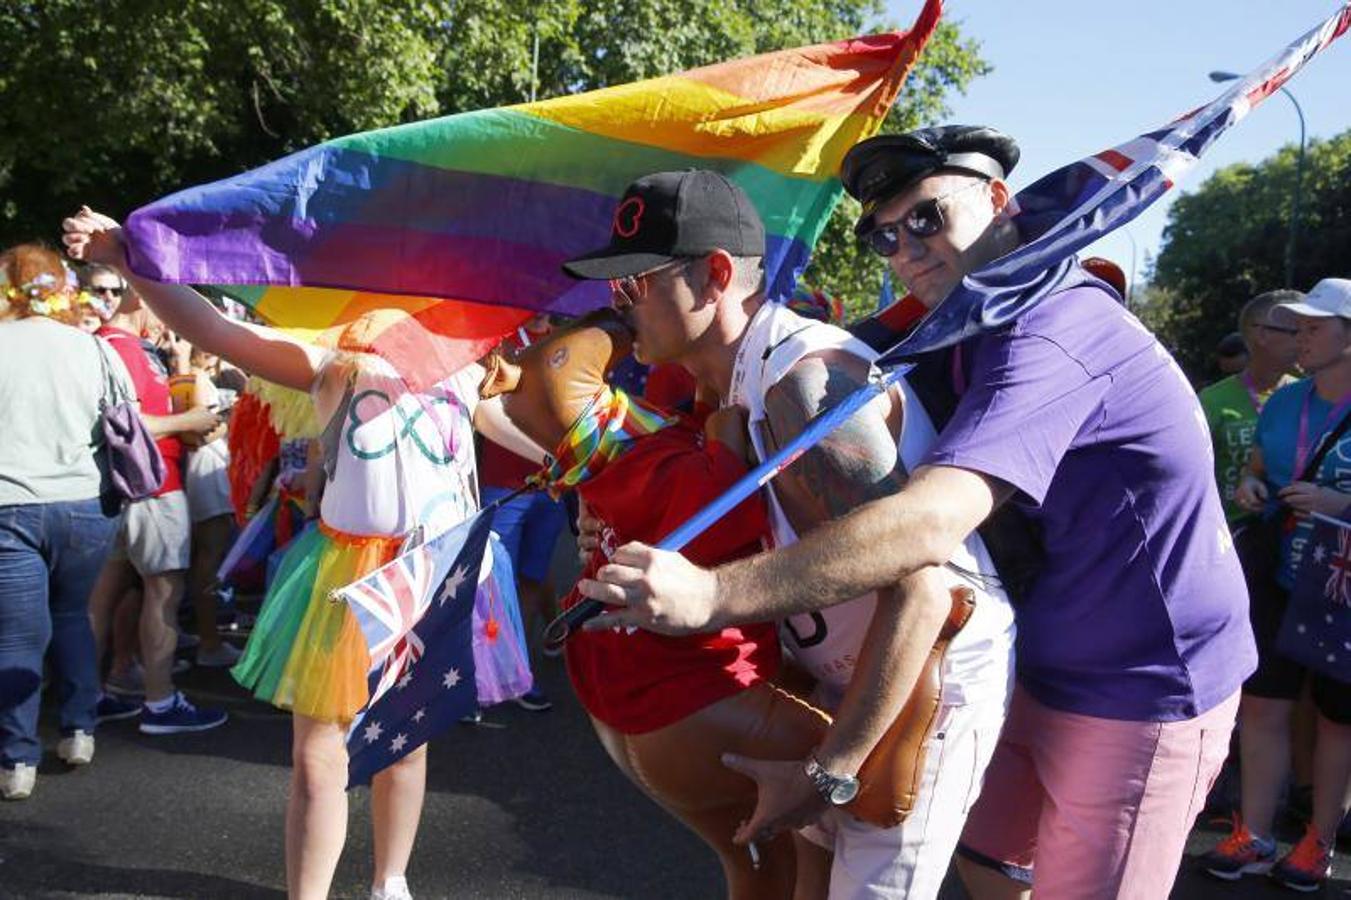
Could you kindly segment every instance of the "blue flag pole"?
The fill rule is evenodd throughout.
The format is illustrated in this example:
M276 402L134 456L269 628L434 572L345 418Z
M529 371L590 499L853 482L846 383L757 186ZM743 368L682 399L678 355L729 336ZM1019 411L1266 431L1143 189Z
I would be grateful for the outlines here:
M839 403L815 416L799 434L763 463L744 476L719 497L687 520L656 545L659 550L679 551L749 496L779 474L810 448L816 445L869 402L887 390L912 367L904 365L885 373L878 379L860 387ZM604 611L604 603L588 598L574 605L554 619L546 629L544 635L546 646L559 647L580 625Z

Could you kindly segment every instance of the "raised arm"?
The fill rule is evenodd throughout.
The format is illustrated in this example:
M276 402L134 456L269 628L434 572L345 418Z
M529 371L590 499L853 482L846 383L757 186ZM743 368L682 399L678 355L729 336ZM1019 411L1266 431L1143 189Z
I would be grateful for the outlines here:
M310 388L323 358L323 351L276 329L235 321L221 314L206 298L187 286L160 283L141 278L129 269L122 229L115 220L82 206L80 213L63 221L63 241L71 258L101 263L118 268L132 286L168 327L198 347L216 354L242 369L270 381L304 391Z

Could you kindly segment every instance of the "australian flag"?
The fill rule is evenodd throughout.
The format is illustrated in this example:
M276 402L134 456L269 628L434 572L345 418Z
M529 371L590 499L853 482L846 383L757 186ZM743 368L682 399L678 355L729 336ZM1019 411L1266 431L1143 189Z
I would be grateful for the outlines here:
M1315 514L1313 528L1301 554L1285 615L1278 635L1277 650L1282 655L1341 681L1351 681L1351 522L1346 521L1351 512L1349 505L1339 519Z
M1042 299L1086 277L1073 261L1076 252L1130 221L1172 187L1177 180L1221 134L1286 83L1308 61L1351 27L1351 2L1206 105L1188 113L1165 126L1054 171L1017 194L1013 219L1020 235L1020 247L965 278L940 305L889 351L879 325L888 321L885 312L878 314L879 323L861 324L854 332L885 353L879 363L886 365L961 342L974 335L1006 325Z
M476 596L493 517L491 507L432 540L411 549L358 582L340 590L338 595L351 607L371 653L372 667L368 677L371 699L356 718L348 734L349 786L368 783L373 775L408 754L478 706L473 643L473 618Z

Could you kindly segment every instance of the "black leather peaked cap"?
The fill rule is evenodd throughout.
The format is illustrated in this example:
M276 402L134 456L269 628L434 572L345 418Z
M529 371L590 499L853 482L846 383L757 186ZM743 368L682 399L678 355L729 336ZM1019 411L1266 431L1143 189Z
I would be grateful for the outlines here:
M1005 179L1016 165L1020 155L1016 141L998 130L985 126L948 125L922 129L896 135L880 135L860 142L847 153L842 163L841 178L846 191L864 204L863 214L854 230L861 235L871 230L875 208L928 175L941 171L960 171L991 179Z
M704 169L650 174L630 184L615 211L608 245L562 264L565 272L577 279L615 279L640 274L677 258L699 256L719 248L735 256L764 256L766 236L761 218L746 193L722 174Z

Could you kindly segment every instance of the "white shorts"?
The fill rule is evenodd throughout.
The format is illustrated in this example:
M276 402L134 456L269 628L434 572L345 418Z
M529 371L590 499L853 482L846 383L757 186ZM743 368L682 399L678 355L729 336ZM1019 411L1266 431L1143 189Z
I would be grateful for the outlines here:
M184 474L185 491L191 515L191 520L194 524L219 516L233 513L228 475L229 453L225 439L219 439L189 452Z
M834 851L829 894L830 900L932 900L937 898L966 819L979 794L983 777L1000 735L1007 702L987 701L975 704L942 706L928 741L923 774L914 810L900 826L886 829L862 822L842 811L832 811L826 821L803 832L807 838Z
M109 558L128 560L142 577L187 569L190 562L190 541L191 527L187 499L184 491L173 491L164 495L153 497L127 504Z

